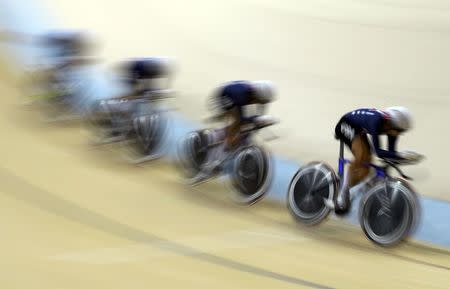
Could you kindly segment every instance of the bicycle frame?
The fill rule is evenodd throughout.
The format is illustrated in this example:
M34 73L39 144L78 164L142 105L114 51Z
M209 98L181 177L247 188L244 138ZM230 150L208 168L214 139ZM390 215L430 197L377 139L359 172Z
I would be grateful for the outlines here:
M341 179L343 178L344 174L345 165L351 163L351 161L345 158L344 155L344 142L340 140L340 149L338 165L338 174ZM371 163L367 164L367 165L375 169L376 173L377 174L373 177L384 178L382 179L389 177L387 173L387 168L382 167Z
M340 148L338 166L338 174L341 179L343 178L344 174L344 169L346 164L351 162L349 160L344 158L344 142L342 141L340 141Z

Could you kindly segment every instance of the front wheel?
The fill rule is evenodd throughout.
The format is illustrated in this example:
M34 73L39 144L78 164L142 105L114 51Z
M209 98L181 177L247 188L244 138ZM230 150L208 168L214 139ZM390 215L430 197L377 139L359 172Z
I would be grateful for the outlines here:
M375 186L361 199L359 213L360 224L366 236L372 241L378 245L385 246L394 246L409 236L416 227L420 214L420 205L416 194L410 186L404 181L400 179L388 179Z
M299 169L293 178L289 186L288 193L288 208L292 216L301 223L308 225L314 225L320 223L327 217L330 212L330 210L325 204L324 200L329 199L333 200L336 194L337 184L337 178L334 170L325 163L317 162L313 162Z
M253 204L262 199L268 191L270 185L272 180L272 166L270 154L261 147L254 145L249 145L238 150L235 154L231 171L231 184L233 189L232 196L233 200L238 203L246 205Z
M211 130L199 130L191 132L182 140L178 149L178 163L183 172L184 178L188 180L194 179L203 169L209 158L210 152L209 146L211 142Z
M162 144L167 130L168 121L166 117L163 112L157 111L153 111L152 113L144 115L138 116L133 120L133 128L135 136L135 148L140 155L147 156L156 155Z

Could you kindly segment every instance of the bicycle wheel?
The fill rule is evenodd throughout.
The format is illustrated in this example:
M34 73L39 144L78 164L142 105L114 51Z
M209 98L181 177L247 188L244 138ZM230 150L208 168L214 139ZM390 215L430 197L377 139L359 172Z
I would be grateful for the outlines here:
M235 155L231 172L232 197L235 202L242 204L253 204L258 201L261 200L268 191L272 178L272 166L269 153L261 147L254 145L249 145L238 150Z
M289 210L295 219L300 222L307 225L314 225L320 223L328 216L330 210L326 205L325 207L324 199L334 199L337 187L337 178L333 169L321 162L313 162L299 169L297 173L294 176L289 186L288 193L288 206Z
M187 179L195 178L201 171L205 163L207 162L209 154L209 143L210 143L208 130L200 130L198 131L190 132L183 141L182 141L178 151L179 164L180 164L184 174Z
M359 216L361 227L367 237L376 244L383 246L394 246L409 236L416 226L418 222L420 213L420 205L416 194L406 182L400 179L389 179L375 186L361 199L359 212Z
M146 115L142 115L137 117L133 120L133 126L135 137L135 148L137 152L145 156L149 156L157 153L158 149L160 148L167 130L168 121L163 112L158 111L154 111L151 113Z

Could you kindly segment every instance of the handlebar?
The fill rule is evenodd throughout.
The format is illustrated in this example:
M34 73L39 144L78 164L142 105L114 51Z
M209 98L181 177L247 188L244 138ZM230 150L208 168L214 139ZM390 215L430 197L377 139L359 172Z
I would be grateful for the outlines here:
M152 100L159 100L168 98L172 98L176 96L174 96L175 90L171 89L161 89L157 90L149 90L145 91L142 93L144 98L148 98Z
M408 161L408 160L389 159L385 158L381 158L380 160L385 164L385 168L391 167L395 169L399 174L401 177L407 180L411 180L414 179L404 174L402 170L401 170L399 166L402 165L409 165L417 163L417 162Z
M279 122L275 120L271 121L270 121L258 123L259 122L255 121L245 125L250 127L249 128L241 129L240 132L241 136L244 136L244 138L251 133L258 130L271 126ZM225 141L225 137L223 139L219 141L214 141L216 142L207 145L208 149L209 148L215 147L221 144ZM276 136L272 138L275 140Z
M263 122L259 123L256 121L254 121L250 123L252 126L251 128L241 130L241 134L248 134L254 131L256 131L270 126L274 125L279 122L274 120L273 121L267 122Z

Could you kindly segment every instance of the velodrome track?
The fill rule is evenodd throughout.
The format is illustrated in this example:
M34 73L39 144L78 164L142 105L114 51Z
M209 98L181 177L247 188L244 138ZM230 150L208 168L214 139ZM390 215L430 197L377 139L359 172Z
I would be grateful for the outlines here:
M249 208L235 206L226 198L224 188L212 182L195 190L179 184L176 171L162 161L141 167L133 167L120 162L112 150L88 149L85 130L79 126L49 126L36 121L38 116L17 106L14 98L18 92L7 85L13 81L2 73L0 94L10 96L1 98L0 129L9 136L2 139L0 148L4 152L0 169L1 190L0 205L2 234L0 252L0 282L4 288L198 288L447 288L450 274L450 252L411 243L389 250L375 247L365 239L358 228L349 227L337 220L331 220L319 227L311 229L300 228L293 222L285 209L265 202Z
M236 207L225 196L222 186L212 183L193 189L179 185L175 169L162 161L138 167L123 164L114 151L90 148L87 144L87 132L77 124L67 126L38 123L36 114L17 106L18 92L10 73L2 70L0 83L1 131L8 133L0 143L2 152L0 205L2 236L0 270L0 281L4 288L220 288L393 288L448 288L450 273L450 255L448 251L412 243L390 250L376 248L365 239L359 229L347 226L338 220L331 220L319 227L306 230L295 225L284 208L265 202L249 208Z

